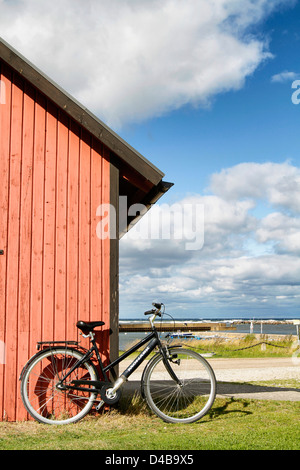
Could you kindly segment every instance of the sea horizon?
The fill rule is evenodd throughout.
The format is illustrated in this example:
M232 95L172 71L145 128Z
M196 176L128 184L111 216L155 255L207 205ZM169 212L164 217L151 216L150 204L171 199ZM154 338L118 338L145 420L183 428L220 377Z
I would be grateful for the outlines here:
M253 321L265 322L274 321L285 321L290 322L294 320L300 320L300 312L298 316L290 316L292 317L287 316L277 317L276 316L264 317L246 316L248 317L240 316L216 317L210 316L212 317L201 317L203 318L196 317L192 318L180 317L170 317L169 315L165 315L165 317L163 317L163 321L196 322L217 322ZM140 318L134 317L136 318L123 317L125 318L119 318L119 322L146 322L149 320L146 318ZM159 318L157 321L161 321Z
M201 323L205 322L218 323L233 324L235 328L234 330L227 330L227 331L236 333L247 334L281 335L292 336L299 334L296 324L292 324L294 319L300 321L299 317L297 318L274 317L266 318L241 317L237 318L227 317L229 318L218 318L214 317L208 318L174 318L175 322L192 323ZM148 333L142 332L119 332L120 349L125 350L132 342L144 337ZM139 319L135 318L125 318L119 320L119 324L134 323L148 323L147 317ZM214 337L220 333L226 333L226 328L225 330L212 331L209 333ZM166 322L172 322L174 320L169 317L167 316L162 320ZM160 319L156 321L157 328L159 329Z

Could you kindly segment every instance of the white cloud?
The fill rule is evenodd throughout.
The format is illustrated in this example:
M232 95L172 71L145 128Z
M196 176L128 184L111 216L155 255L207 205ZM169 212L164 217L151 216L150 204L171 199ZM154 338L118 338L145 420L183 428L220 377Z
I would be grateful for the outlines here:
M275 251L281 253L289 253L291 254L300 255L300 217L291 217L281 213L277 212L270 214L262 220L259 228L256 233L257 240L261 243L273 242Z
M228 200L237 200L242 198L257 199L262 199L266 200L275 207L282 207L296 213L300 214L300 169L288 163L279 164L270 162L262 164L249 162L251 163L242 163L231 168L222 170L221 172L212 176L211 183L211 188L214 193Z
M263 316L263 311L271 315L278 314L282 316L299 308L300 265L300 216L296 201L296 186L300 169L287 163L277 164L268 163L264 164L248 163L223 170L211 177L211 195L197 195L177 201L178 210L186 204L202 204L204 208L204 244L201 250L190 251L185 249L185 240L174 239L154 240L133 240L129 234L120 242L121 292L121 300L124 307L134 298L138 309L154 300L163 301L178 314L182 315L181 309L186 309L187 315L200 316L211 312L230 315L234 312ZM269 214L261 218L255 215L255 209L262 200L269 206ZM163 205L157 206L151 223L163 222ZM273 206L280 206L282 210L272 211Z
M187 104L206 105L213 96L222 92L241 88L245 80L266 58L270 57L267 44L261 36L256 38L248 33L249 26L256 24L273 9L287 1L279 0L271 2L267 0L189 0L167 0L163 2L156 0L91 0L63 0L59 2L32 0L0 1L0 24L1 36L9 42L57 82L110 125L117 126L132 121L136 121L163 114Z
M271 77L271 81L274 83L282 83L294 81L299 75L298 73L290 71L283 71L283 72L276 74Z

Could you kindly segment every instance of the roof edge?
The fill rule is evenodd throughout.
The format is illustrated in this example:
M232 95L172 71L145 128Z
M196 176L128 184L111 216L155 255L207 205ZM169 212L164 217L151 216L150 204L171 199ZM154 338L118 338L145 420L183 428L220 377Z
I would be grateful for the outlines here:
M147 194L140 204L144 206L144 209L135 216L131 217L127 222L127 226L123 229L121 229L119 235L119 240L147 213L152 207L174 184L169 182L161 181L157 186L153 187L151 191Z
M72 96L18 52L4 40L0 36L0 56L5 62L37 88L52 101L70 116L104 144L121 159L131 166L153 184L157 185L165 175L158 168L132 147L117 134Z

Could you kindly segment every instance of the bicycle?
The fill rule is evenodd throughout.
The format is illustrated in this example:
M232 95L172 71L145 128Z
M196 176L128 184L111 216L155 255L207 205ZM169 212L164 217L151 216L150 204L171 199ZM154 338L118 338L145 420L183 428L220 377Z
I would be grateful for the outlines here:
M82 348L77 341L67 341L39 342L37 347L41 350L31 358L24 367L20 376L22 401L29 414L36 420L42 423L62 425L77 422L88 414L97 401L96 411L105 404L114 405L120 400L122 386L142 362L158 347L158 350L145 366L141 378L141 394L152 411L164 421L174 423L191 423L203 417L212 407L216 392L216 380L213 370L208 362L196 352L174 345L163 344L154 323L156 317L162 317L164 304L152 303L155 308L144 313L149 316L151 332L144 338L113 361L104 367L95 339L94 329L105 324L101 321L90 322L78 321L76 325L81 331L82 336L90 338L91 346L89 350ZM146 344L147 345L118 378L114 368L131 354ZM100 376L94 362L98 363Z

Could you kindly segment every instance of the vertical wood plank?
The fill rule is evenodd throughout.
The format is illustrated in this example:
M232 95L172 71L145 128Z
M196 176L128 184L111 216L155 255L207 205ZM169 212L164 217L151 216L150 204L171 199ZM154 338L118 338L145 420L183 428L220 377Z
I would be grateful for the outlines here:
M8 237L7 257L7 284L6 303L7 307L6 332L6 356L5 379L4 391L5 409L7 419L14 421L16 417L17 374L18 318L19 260L19 234L20 212L20 186L21 164L22 142L22 130L23 96L22 83L18 76L14 76L12 88L12 103L10 157L10 177Z
M110 343L109 348L111 361L115 360L118 356L119 352L119 296L118 292L119 280L119 221L117 217L116 224L116 237L110 240L110 328L112 332L110 336ZM119 171L116 159L111 156L110 159L110 203L115 209L117 216L119 216Z
M109 237L102 241L102 245L103 261L102 268L103 290L104 296L102 304L103 306L103 318L109 325L110 305L110 241ZM110 204L110 152L107 147L103 146L102 171L102 202L106 204Z
M109 336L110 314L110 236L102 240L102 271L101 275L102 283L102 318L107 326L103 336L103 349L102 353L104 358L104 361L109 359ZM110 153L107 147L103 146L103 153L101 161L102 165L102 203L106 204L110 204Z
M43 277L43 328L42 337L44 341L54 341L54 335L55 283L55 238L56 216L56 169L57 147L57 108L51 102L47 102L46 127L46 140L45 163L45 195L44 218L44 254Z
M65 340L66 332L66 265L67 243L67 193L68 171L68 130L69 120L65 114L59 113L57 141L57 172L56 195L56 251L55 274L55 340Z
M79 286L79 319L88 321L90 317L90 136L86 131L82 131L82 136L80 144L80 170L79 177L80 185L79 208L79 274L78 278Z
M27 361L30 353L29 344L30 304L30 295L31 273L30 267L31 251L31 223L32 201L32 180L33 148L34 136L33 132L35 97L35 93L33 88L25 84L24 93L23 125L22 142L22 158L21 191L20 204L21 208L20 213L20 247L19 270L19 289L18 336L18 351L17 372L20 372ZM22 405L19 387L17 387L18 396L17 411L17 419L21 420L27 417L26 409Z
M6 272L7 261L8 239L7 235L8 227L9 191L10 155L11 106L11 74L8 68L2 63L0 63L1 68L0 73L1 82L5 88L5 103L0 104L0 151L1 173L0 200L0 239L1 247L4 251L4 255L1 256L0 263L0 340L6 345L6 288L7 270ZM1 363L0 366L0 420L4 419L4 384L5 364ZM6 358L2 358L2 362Z
M34 137L33 173L32 210L32 242L31 265L31 302L30 313L31 317L30 324L30 340L31 354L36 353L36 343L41 340L42 334L42 309L43 301L42 297L43 291L43 249L44 241L43 239L44 225L43 221L44 217L44 179L45 157L45 130L46 114L45 109L46 105L45 98L37 92L35 106Z
M102 295L102 243L101 239L97 237L96 231L98 220L96 216L98 206L102 203L102 167L101 163L102 157L102 145L94 140L91 153L91 236L90 234L91 242L91 290L90 288L91 296L91 320L102 320L102 305L101 301Z
M103 145L99 142L93 139L92 143L91 158L91 236L91 259L90 263L91 273L90 304L91 314L90 312L91 320L103 320L102 300L103 298L103 270L102 261L103 263L102 240L97 235L97 223L99 222L99 218L97 215L97 207L102 204L102 187L103 183L102 178L102 161ZM106 323L101 329L97 328L97 332L95 338L102 353L102 360L107 360L108 356L106 336L107 336L105 332L109 329L109 325Z
M79 248L78 243L78 228L79 230L78 213L79 185L79 161L80 139L80 127L72 120L70 124L69 135L68 174L68 213L67 220L68 224L67 237L67 298L67 338L72 340L77 338L78 334L76 323L78 320L78 252Z

